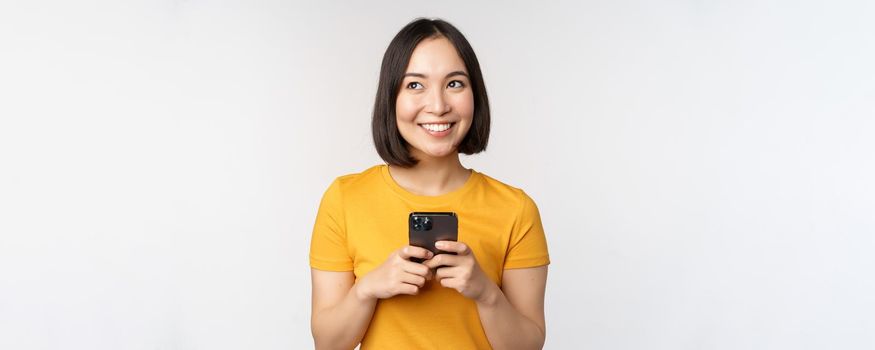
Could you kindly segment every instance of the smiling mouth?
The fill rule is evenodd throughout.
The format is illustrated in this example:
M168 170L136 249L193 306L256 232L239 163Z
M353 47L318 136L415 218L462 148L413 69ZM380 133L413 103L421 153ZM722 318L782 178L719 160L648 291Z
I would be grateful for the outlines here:
M457 123L453 122L451 123L431 123L417 124L420 126L430 132L435 133L442 133L448 130Z

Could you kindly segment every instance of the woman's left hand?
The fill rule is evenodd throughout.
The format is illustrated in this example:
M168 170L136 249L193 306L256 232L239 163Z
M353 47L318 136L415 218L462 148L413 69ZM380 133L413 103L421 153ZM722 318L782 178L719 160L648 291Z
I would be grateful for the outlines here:
M461 242L449 241L437 241L436 248L448 252L454 252L458 255L446 254L439 254L421 263L432 269L437 268L434 276L439 280L442 286L455 289L464 296L475 301L479 301L487 296L487 292L492 287L498 287L484 273L477 262L473 253L467 245Z

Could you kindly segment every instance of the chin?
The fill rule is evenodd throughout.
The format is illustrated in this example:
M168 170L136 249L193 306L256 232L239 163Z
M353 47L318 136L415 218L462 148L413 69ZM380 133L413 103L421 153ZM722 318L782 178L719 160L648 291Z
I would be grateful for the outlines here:
M456 154L456 148L447 149L443 148L442 148L440 149L431 149L421 152L425 155L429 157L436 158L441 158Z

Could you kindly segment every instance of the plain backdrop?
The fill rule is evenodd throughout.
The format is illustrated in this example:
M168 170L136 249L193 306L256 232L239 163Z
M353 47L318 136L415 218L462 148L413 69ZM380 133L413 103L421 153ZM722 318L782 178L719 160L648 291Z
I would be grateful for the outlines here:
M442 2L136 1L3 1L0 5L0 349L299 349L311 347L308 250L311 230L321 195L333 178L381 163L372 146L369 123L382 54L397 30L418 16L439 17L454 23L471 41L483 69L494 118L488 151L462 160L465 165L527 191L539 205L552 257L546 299L547 349L875 349L875 56L875 5L870 1L718 1Z

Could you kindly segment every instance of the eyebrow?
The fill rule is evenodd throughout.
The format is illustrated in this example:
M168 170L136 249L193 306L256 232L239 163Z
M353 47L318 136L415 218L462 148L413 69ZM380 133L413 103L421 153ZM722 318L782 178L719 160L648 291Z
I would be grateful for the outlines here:
M461 75L470 78L465 72L461 71L454 71L449 73L448 73L445 78L448 78L454 76ZM410 72L404 74L403 77L407 77L409 76L423 78L423 79L427 78L427 76L420 73Z

